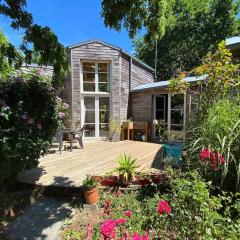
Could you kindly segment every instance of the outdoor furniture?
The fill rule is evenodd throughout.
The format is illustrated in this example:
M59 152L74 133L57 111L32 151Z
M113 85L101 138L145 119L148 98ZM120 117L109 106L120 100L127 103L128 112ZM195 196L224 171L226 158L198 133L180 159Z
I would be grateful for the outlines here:
M73 141L75 138L78 142L81 148L83 148L83 140L82 142L83 133L85 129L85 124L80 130L76 130L71 128L61 129L58 130L55 136L55 137L59 144L59 148L60 154L62 149L63 143L63 135L64 133L68 134L68 136L70 144L70 151L72 151L73 147Z

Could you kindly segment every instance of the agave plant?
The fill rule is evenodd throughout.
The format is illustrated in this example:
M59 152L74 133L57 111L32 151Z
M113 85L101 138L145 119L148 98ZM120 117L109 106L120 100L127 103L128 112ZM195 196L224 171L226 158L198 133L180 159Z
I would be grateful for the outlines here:
M122 184L125 185L129 185L135 173L137 167L139 167L135 165L136 159L131 159L133 158L129 155L123 154L125 155L121 155L118 160L119 167L116 168L116 172L120 173L119 174L120 179Z

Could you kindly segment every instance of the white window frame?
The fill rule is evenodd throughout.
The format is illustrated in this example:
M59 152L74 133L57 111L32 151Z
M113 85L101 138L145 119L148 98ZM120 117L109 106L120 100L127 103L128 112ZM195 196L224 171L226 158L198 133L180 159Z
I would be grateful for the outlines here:
M96 94L109 95L111 91L111 87L112 69L112 65L110 61L106 61L92 60L82 60L80 63L80 89L81 93L92 94ZM83 86L83 63L84 63L87 62L95 63L95 91L84 91ZM99 75L98 68L98 64L100 63L107 63L108 65L108 76L109 92L100 92L99 89L99 82L98 73Z

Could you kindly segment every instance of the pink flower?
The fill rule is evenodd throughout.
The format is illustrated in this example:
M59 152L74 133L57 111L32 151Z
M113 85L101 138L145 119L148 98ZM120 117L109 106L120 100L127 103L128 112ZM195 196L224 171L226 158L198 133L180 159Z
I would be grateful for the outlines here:
M87 227L87 239L85 240L92 240L93 236L93 226L90 224L88 224Z
M115 193L116 197L117 197L121 196L122 192L120 191L118 191Z
M122 218L121 218L117 220L116 221L116 225L121 225L126 222L127 222L127 220Z
M62 119L65 115L65 113L63 112L59 112L58 117Z
M29 125L33 124L34 120L31 118L30 117L27 121L27 122Z
M100 230L102 235L104 239L104 240L113 239L115 238L115 233L116 221L113 219L108 219L104 221L101 225Z
M132 240L149 240L149 235L146 233L145 235L141 236L139 233L135 232L132 237Z
M201 160L210 159L211 154L211 150L207 148L204 148L200 151L199 156Z
M171 208L168 203L167 201L161 201L158 203L157 210L159 213L160 214L170 213L171 212Z
M35 126L39 129L42 129L42 127L41 123L39 123Z
M129 217L129 219L132 215L133 214L131 210L126 210L125 212L125 216Z
M0 100L0 105L3 106L6 104L5 100L1 99Z

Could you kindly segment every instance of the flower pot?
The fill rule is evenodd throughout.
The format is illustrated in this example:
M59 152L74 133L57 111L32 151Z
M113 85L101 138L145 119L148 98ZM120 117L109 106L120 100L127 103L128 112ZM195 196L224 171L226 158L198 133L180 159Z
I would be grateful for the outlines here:
M100 184L103 186L112 187L117 186L118 182L118 180L117 176L111 176L109 177L108 177L104 179L100 180Z
M119 142L120 140L120 133L114 132L112 136L112 142Z
M127 180L122 173L121 175L120 173L119 177L121 185L126 186L130 185L130 184L132 181L132 176L130 173Z
M84 191L84 195L85 197L86 203L92 205L97 203L99 199L99 194L98 187L95 187L95 188L87 190Z

